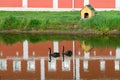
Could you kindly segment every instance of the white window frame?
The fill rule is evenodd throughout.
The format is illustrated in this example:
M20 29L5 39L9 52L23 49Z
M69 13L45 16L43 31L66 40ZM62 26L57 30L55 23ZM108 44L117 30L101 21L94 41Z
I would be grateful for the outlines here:
M52 58L51 62L48 61L48 71L56 71L56 58Z
M5 59L0 59L0 70L7 70L7 60Z
M14 60L13 63L13 71L21 71L21 61L17 60Z
M27 70L30 71L35 71L35 66L36 68L35 61L36 60L29 60L31 61L27 61Z
M89 68L88 60L84 60L83 63L83 68L85 72L88 72L88 66Z
M65 59L62 63L62 71L70 71L70 59Z
M116 71L120 71L120 61L119 60L115 60L114 63L115 72Z
M105 63L106 65L105 60L100 60L100 69L101 71L105 71Z

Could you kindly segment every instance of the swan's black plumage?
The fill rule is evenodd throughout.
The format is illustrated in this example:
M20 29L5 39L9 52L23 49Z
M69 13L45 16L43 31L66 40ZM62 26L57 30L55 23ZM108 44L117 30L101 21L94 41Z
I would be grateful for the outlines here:
M58 52L53 52L52 54L51 49L50 47L49 49L49 55L50 59L49 62L51 62L51 56L55 58L60 57L60 53Z
M68 50L64 52L64 45L63 47L62 55L63 57L63 62L64 60L64 55L67 56L71 57L72 55L72 51L70 50Z

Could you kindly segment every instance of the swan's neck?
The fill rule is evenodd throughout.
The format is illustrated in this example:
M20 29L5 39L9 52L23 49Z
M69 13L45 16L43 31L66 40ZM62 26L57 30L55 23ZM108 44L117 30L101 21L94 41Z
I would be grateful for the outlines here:
M49 52L51 55L51 48L49 48Z
M63 49L62 53L64 53L64 47L63 45Z

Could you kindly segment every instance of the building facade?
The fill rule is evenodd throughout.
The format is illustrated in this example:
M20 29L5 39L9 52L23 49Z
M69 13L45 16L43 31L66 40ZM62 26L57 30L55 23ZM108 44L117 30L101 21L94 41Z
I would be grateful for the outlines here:
M90 4L97 10L120 10L120 4L119 6L120 0L0 0L0 10L16 10L25 11L23 10L27 11L25 10L30 11L68 11L75 10L79 10L85 6L85 5Z
M54 80L61 79L75 80L86 79L120 79L120 48L106 47L98 48L100 47L94 47L89 51L85 52L81 46L82 45L80 41L50 41L34 43L34 44L25 40L25 41L16 43L11 45L6 44L2 42L0 42L0 79L12 79L10 80L19 79L27 79L31 80L35 79L37 80L41 80L56 79ZM60 55L62 55L58 58L52 58L51 62L49 62L49 58L48 53L49 55L49 49L47 48L51 48L52 52L60 52ZM65 51L67 50L71 50L73 53L74 54L70 57L65 56L65 60L63 62L62 54L63 46L65 47Z

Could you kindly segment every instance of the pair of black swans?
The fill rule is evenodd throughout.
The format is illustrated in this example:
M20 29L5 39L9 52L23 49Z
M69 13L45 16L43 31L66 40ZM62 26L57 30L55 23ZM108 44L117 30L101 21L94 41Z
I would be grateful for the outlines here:
M51 57L58 58L56 57L60 57L60 53L58 52L53 52L52 54L51 49L50 47L49 50L49 58L50 58L49 62L51 62ZM64 51L64 45L63 47L62 54L63 60L64 62L64 56L66 56L71 57L72 55L72 51L70 50Z

